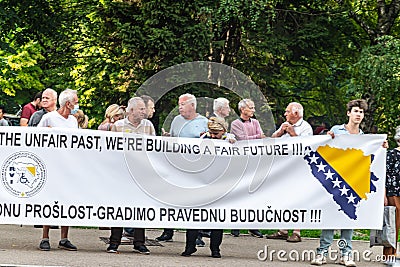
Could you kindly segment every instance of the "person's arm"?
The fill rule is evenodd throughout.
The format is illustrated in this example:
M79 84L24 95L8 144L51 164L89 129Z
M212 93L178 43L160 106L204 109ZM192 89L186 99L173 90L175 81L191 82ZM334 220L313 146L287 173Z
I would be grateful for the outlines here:
M28 126L28 119L24 118L21 118L20 121L20 126Z
M31 117L31 113L28 107L26 106L24 106L21 113L20 122L20 126L28 126L28 122L30 117Z
M394 161L396 160L394 151L389 151L386 155L386 171L385 188L384 201L384 205L386 206L388 205L387 192L387 187L391 185L388 184L390 179L391 180L396 179L394 171L395 166Z
M245 131L243 123L239 120L236 120L231 123L231 133L235 135L237 140L245 140L247 139L247 135Z
M153 124L150 120L149 123L150 121L151 134L149 135L156 136L156 132Z
M255 129L255 134L253 135L247 135L247 139L251 140L254 139L260 139L265 138L265 136L262 130L258 120L253 120L251 121L253 125L252 125Z
M287 131L287 129L290 124L287 122L283 122L285 123L282 123L278 130L277 130L273 133L271 137L273 138L280 137L286 133Z

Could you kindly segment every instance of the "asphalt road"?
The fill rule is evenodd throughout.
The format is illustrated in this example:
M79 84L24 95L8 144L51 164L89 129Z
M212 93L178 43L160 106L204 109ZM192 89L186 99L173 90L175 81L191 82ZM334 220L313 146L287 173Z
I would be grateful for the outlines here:
M174 242L162 243L163 246L149 246L151 255L143 255L132 252L132 245L121 245L119 254L113 254L104 252L107 246L99 237L109 237L109 230L83 229L74 228L70 229L70 240L78 247L78 251L65 251L57 248L60 234L60 230L50 230L51 251L39 251L38 246L41 238L41 229L36 229L31 226L7 225L0 225L0 266L4 267L25 266L149 266L243 266L247 267L254 266L310 266L310 260L307 252L312 252L319 245L319 240L303 238L302 243L289 243L285 241L256 238L248 235L237 237L225 234L221 248L222 259L210 258L210 251L208 247L198 248L197 252L190 257L183 257L179 255L184 249L185 232L175 232ZM353 241L353 249L360 255L360 259L356 260L357 266L384 266L379 260L382 248L378 247L369 248L369 242L361 241ZM147 230L146 234L149 239L155 239L162 231L157 230ZM333 251L331 258L326 266L339 266L333 262L337 254ZM331 249L337 250L336 241ZM205 238L205 243L209 245L209 240Z

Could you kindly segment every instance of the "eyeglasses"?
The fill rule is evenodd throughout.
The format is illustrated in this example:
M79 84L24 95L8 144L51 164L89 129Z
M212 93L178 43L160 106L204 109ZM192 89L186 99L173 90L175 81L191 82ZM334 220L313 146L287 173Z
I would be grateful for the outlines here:
M251 110L255 110L255 107L254 106L250 107L252 106L247 106L247 108Z

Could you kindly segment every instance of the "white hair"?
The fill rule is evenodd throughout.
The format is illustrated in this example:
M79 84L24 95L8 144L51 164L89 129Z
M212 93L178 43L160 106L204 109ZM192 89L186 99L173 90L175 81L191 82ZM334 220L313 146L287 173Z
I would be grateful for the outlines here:
M135 108L139 102L143 102L144 104L144 100L140 97L135 97L131 98L128 102L128 104L127 109L129 113L133 107L134 108Z
M215 114L219 109L220 109L226 106L227 105L229 105L229 100L225 98L221 97L220 97L216 99L215 99L213 103L213 109Z
M194 105L194 109L196 109L197 105L197 101L195 96L191 94L187 93L184 94L183 93L180 97L179 95L179 99L186 98L188 99L184 102L187 104L188 103L193 103Z
M53 99L57 100L58 93L54 90L51 88L46 88L43 92L43 93L46 92L50 92L53 98ZM43 97L43 94L42 95Z
M65 89L67 90L62 91L59 96L59 101L60 107L62 107L66 105L66 102L73 102L74 98L74 96L77 96L77 91L75 90L69 89Z
M255 102L250 99L242 99L238 104L238 109L241 110L241 109L247 107L250 102L253 103Z
M299 116L299 117L303 118L304 113L304 109L302 105L300 103L296 102L292 102L287 106L292 106L291 108L291 112L293 113L298 112Z

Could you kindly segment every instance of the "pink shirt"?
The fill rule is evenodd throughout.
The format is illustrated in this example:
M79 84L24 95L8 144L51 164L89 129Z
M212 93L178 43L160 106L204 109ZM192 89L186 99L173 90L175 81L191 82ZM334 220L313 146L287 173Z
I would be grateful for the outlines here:
M260 139L263 132L258 121L259 120L253 119L252 118L246 121L239 119L234 120L231 124L231 133L234 134L237 140L245 140L256 139Z

